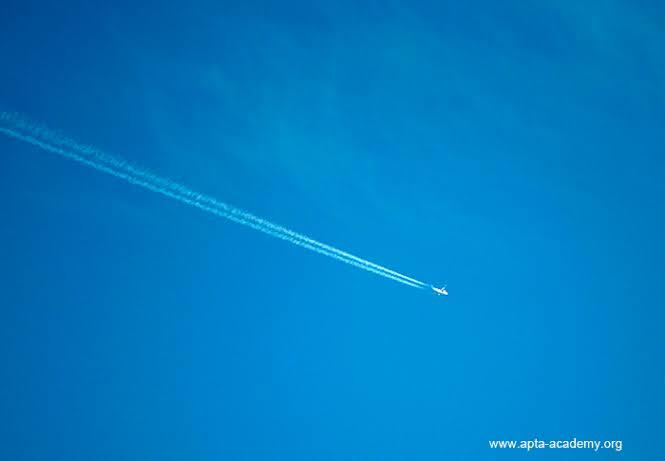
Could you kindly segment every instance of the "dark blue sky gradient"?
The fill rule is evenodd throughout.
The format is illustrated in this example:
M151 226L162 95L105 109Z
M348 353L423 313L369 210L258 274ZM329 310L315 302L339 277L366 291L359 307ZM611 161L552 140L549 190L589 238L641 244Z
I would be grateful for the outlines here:
M375 460L510 459L523 453L490 451L488 439L622 439L625 459L658 459L663 456L665 366L663 278L665 274L665 9L657 2L612 1L604 2L439 2L224 2L171 1L166 5L107 2L4 2L0 16L0 110L14 111L220 199L427 282L448 284L452 296L443 300L278 241L10 139L0 138L0 288L0 460L50 459ZM587 459L589 452L539 452L544 459Z

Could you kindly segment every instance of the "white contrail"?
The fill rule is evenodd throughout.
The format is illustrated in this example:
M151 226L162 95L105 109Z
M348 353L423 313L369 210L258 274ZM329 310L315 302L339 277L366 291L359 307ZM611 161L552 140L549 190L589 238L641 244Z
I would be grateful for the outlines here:
M145 188L162 194L216 215L302 247L362 269L416 288L425 288L429 285L382 266L363 259L261 218L243 210L224 203L204 194L198 193L167 178L160 177L147 170L134 166L123 160L110 155L89 146L81 145L66 137L47 129L28 123L13 114L0 112L0 132L48 151L78 162Z
M363 259L344 251L323 243L279 225L270 222L246 211L219 201L211 197L193 191L169 179L160 177L145 169L133 166L125 161L109 155L90 146L82 145L60 134L45 128L31 124L12 114L0 113L0 120L9 122L17 129L27 131L31 136L82 154L89 158L93 158L102 164L111 166L120 170L126 170L129 174L144 178L161 187L177 190L188 197L193 197L197 200L211 205L233 215L281 234L285 234L295 239L304 241L308 244L329 252L336 254L346 259L350 259L362 265L367 266L424 287L429 285L380 265Z

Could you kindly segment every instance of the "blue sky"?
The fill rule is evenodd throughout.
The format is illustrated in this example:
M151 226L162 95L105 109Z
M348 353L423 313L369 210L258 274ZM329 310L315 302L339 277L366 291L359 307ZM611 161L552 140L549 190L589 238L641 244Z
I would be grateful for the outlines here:
M662 454L665 372L662 280L665 273L665 138L661 132L665 117L665 10L656 2L561 2L547 6L537 2L413 2L171 2L167 5L21 1L7 3L0 18L0 106L16 112L235 205L427 282L448 283L451 295L446 301L369 274L203 213L10 139L0 139L0 214L0 282L4 299L0 307L1 457L9 459L488 459L521 455L487 449L489 439L621 439L628 459L653 459ZM560 452L538 454L560 460Z

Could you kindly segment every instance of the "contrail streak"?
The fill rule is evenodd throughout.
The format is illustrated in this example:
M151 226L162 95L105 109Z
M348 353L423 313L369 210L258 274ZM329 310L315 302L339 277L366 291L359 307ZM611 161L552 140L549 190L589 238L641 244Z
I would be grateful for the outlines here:
M53 131L29 123L13 114L0 111L0 132L6 135L40 148L44 150L78 162L145 188L208 212L259 231L271 236L367 271L412 287L423 289L431 286L422 282L380 265L371 262L256 216L246 211L219 201L209 196L194 191L167 178L161 177L145 169L134 166L123 160L89 146L82 145Z

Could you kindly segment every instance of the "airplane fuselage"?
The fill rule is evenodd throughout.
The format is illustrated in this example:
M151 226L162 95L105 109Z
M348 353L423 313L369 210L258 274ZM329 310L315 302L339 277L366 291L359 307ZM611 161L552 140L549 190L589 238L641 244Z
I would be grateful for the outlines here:
M432 290L439 295L445 295L447 296L449 294L446 289L446 287L438 288L431 286Z

